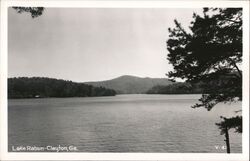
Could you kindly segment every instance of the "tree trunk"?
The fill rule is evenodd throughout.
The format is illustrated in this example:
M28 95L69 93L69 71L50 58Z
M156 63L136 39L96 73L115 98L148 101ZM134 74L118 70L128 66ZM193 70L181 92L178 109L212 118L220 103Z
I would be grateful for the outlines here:
M230 147L229 136L228 129L226 126L225 133L225 137L226 139L225 140L227 149L227 153L230 153Z

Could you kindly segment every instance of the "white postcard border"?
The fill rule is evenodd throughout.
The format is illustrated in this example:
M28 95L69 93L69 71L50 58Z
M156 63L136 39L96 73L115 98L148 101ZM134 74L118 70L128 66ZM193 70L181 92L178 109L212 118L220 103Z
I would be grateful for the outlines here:
M22 1L18 0L14 1L10 0L1 0L1 44L0 67L0 83L1 91L0 89L1 131L1 148L0 159L3 160L73 160L198 160L210 160L214 160L219 161L223 160L242 161L249 161L249 15L249 5L249 1L174 1L61 1L45 0L41 1L31 0ZM234 154L202 153L79 153L48 153L43 152L35 153L21 152L17 153L13 152L7 152L8 148L7 139L8 141L7 118L8 115L7 110L7 68L8 64L7 57L8 50L7 45L8 45L7 41L8 25L7 27L8 9L9 6L37 6L50 7L81 8L79 7L86 8L189 8L212 7L243 7L243 74L243 99L242 103L243 109L243 126L242 145L243 149L242 154Z

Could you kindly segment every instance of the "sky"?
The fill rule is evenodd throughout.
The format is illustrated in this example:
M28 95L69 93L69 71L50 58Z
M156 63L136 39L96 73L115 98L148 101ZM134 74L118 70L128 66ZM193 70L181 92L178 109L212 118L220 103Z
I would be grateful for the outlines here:
M141 77L166 78L166 73L172 70L172 65L167 62L167 55L166 42L168 38L168 27L174 27L174 19L177 19L183 26L187 28L192 20L193 13L200 13L202 9L181 9L157 8L153 9L147 8L142 9L136 8L112 8L46 8L43 14L39 17L32 19L29 13L18 14L14 9L9 8L8 15L8 77L19 77L23 76L30 77L36 76L70 80L78 82L96 81L112 79L124 75L132 75Z

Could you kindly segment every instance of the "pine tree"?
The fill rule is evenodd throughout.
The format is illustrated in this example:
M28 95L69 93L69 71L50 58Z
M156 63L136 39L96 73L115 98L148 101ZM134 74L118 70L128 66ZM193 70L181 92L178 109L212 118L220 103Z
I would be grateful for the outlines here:
M189 28L191 30L185 30L177 20L175 20L175 28L169 28L169 38L167 41L167 48L169 52L168 57L169 62L173 65L174 69L167 74L171 79L180 78L184 79L187 82L193 83L202 82L204 91L198 103L193 106L193 108L204 107L208 110L210 110L217 104L221 102L233 102L242 100L242 72L240 67L242 62L242 8L203 8L203 14L202 16L195 14L193 16L193 20ZM240 133L242 132L242 116L234 116L236 117L228 118L222 117L222 122L216 124L221 129L221 133L226 135L229 129L233 128ZM229 141L226 136L226 143L229 144ZM228 146L228 152L230 152L230 147Z

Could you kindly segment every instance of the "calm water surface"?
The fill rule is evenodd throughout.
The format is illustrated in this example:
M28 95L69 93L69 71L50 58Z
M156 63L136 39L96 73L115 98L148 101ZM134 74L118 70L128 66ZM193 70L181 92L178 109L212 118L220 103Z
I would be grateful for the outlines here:
M228 116L235 115L234 111L241 109L241 103L227 104L220 104L208 112L205 108L193 109L189 106L196 104L200 95L118 95L113 97L72 98L57 98L35 99L10 99L8 107L9 151L12 151L12 147L21 146L46 146L50 145L55 146L59 145L64 146L75 145L80 152L175 152L185 153L186 152L213 152L217 153L226 152L221 146L225 145L224 138L215 124L220 121L219 115ZM241 135L230 131L231 151L234 153L242 153L241 140ZM219 146L218 150L215 146Z

